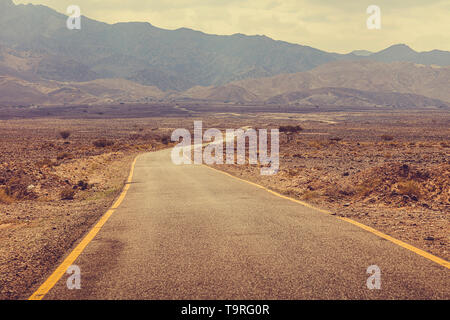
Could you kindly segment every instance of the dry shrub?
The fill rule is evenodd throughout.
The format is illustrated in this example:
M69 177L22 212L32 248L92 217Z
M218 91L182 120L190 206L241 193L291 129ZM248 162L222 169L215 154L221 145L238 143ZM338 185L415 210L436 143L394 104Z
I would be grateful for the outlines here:
M341 195L337 187L335 186L331 186L327 188L326 187L324 194L326 196L330 198L337 199L341 197Z
M325 188L324 195L332 199L338 200L349 196L353 196L356 192L355 188L352 184L348 183L344 183L339 185L329 186Z
M328 144L322 141L316 140L311 142L310 141L309 146L313 148L320 149L323 147L327 146Z
M92 142L95 147L102 148L109 146L111 146L115 143L113 141L105 139L99 139Z
M357 191L353 184L351 183L344 183L340 185L339 190L339 194L345 196L353 196Z
M14 198L8 195L5 189L1 188L3 189L0 189L0 203L6 204L10 204L14 202Z
M73 188L69 187L65 187L61 192L60 194L61 200L73 200L76 192L75 191Z
M39 168L47 167L51 167L55 165L55 163L51 160L47 158L44 159L40 161L36 162L36 166Z
M360 196L365 197L369 196L375 189L373 184L372 184L368 181L363 182L365 183L360 184L357 188L357 192Z
M391 135L385 135L387 134L383 135L382 134L381 139L384 141L390 141L394 140L394 137Z
M69 153L63 152L65 153L59 153L57 156L57 160L70 159L72 159L72 155Z
M287 169L286 171L287 175L290 175L288 176L293 177L297 175L298 173L299 172L295 169Z
M77 187L81 189L81 190L85 190L89 188L89 186L88 182L84 181L85 180L81 180L77 183Z
M67 139L70 137L71 133L72 132L66 131L61 131L60 133L59 131L59 135L62 137L60 138Z
M297 133L303 130L304 129L300 126L294 126L289 125L285 126L280 126L279 128L279 132L284 133Z
M33 178L29 176L18 175L13 177L8 181L4 190L5 194L11 198L15 200L27 200L36 199L37 197L33 190L28 188L31 184L32 186Z
M317 191L313 191L309 190L307 191L305 191L302 195L302 199L305 200L310 200L315 199L321 196L320 195Z
M161 137L161 141L164 145L168 145L171 140L171 136L167 135L165 135Z
M421 193L421 188L419 183L413 180L406 180L408 181L403 181L398 183L398 189L400 194L410 196L414 196L419 197Z

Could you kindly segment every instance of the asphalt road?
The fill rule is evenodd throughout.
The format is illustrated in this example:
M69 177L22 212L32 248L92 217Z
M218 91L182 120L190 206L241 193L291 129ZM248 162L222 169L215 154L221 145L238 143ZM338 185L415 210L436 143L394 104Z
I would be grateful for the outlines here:
M123 202L74 263L81 268L81 290L68 290L66 283L68 275L64 275L44 299L351 299L415 299L450 298L450 270L410 251L347 222L279 197L256 187L202 166L189 165L175 166L170 159L170 150L140 155L137 161L131 186ZM369 290L365 282L369 276L366 271L370 265L377 265L381 271L381 290Z

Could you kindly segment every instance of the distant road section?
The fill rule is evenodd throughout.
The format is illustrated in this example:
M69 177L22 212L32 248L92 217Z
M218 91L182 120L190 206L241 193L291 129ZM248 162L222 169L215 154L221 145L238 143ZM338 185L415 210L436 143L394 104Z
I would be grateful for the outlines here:
M66 283L69 275L65 274L46 295L44 299L425 299L450 299L450 270L425 258L342 220L282 198L251 185L202 166L190 165L175 166L171 161L169 150L140 155L136 163L133 179L125 199L74 263L81 268L81 290L68 290ZM375 264L381 271L381 288L372 290L367 287L367 268Z

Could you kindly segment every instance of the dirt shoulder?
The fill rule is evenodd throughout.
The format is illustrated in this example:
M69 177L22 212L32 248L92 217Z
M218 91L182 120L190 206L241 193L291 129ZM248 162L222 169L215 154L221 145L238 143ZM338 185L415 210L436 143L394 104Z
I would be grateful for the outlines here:
M77 199L69 201L27 201L14 203L6 206L1 206L2 216L0 227L0 242L4 245L0 246L0 299L14 299L27 298L30 293L29 288L40 286L43 276L52 272L58 260L63 257L76 241L81 238L98 219L105 213L121 190L128 174L131 163L135 156L134 154L115 154L109 159L109 154L94 162L104 165L104 170L97 170L95 178L100 187L85 192Z

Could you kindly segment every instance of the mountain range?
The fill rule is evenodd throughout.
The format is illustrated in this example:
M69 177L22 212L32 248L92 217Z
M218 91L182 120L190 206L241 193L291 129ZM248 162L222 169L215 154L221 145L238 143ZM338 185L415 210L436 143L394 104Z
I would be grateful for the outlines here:
M165 30L147 23L137 22L109 24L82 17L81 30L67 30L66 25L67 16L43 5L16 5L10 0L0 0L0 104L9 105L46 103L50 104L105 103L122 101L143 102L162 99L203 99L219 101L244 102L254 101L272 103L279 101L294 103L321 103L312 96L325 95L314 89L329 88L327 95L337 95L336 87L359 90L358 99L350 100L359 103L364 92L392 92L397 95L414 94L430 98L422 103L437 105L450 101L449 93L450 52L435 50L427 52L416 52L404 44L395 45L376 53L361 50L346 54L331 53L306 46L271 39L265 36L228 35L213 35L189 29ZM306 91L313 95L292 101L292 95L278 97L291 92ZM371 95L367 104L383 103L396 105L397 99L383 101ZM419 101L410 97L404 101Z

